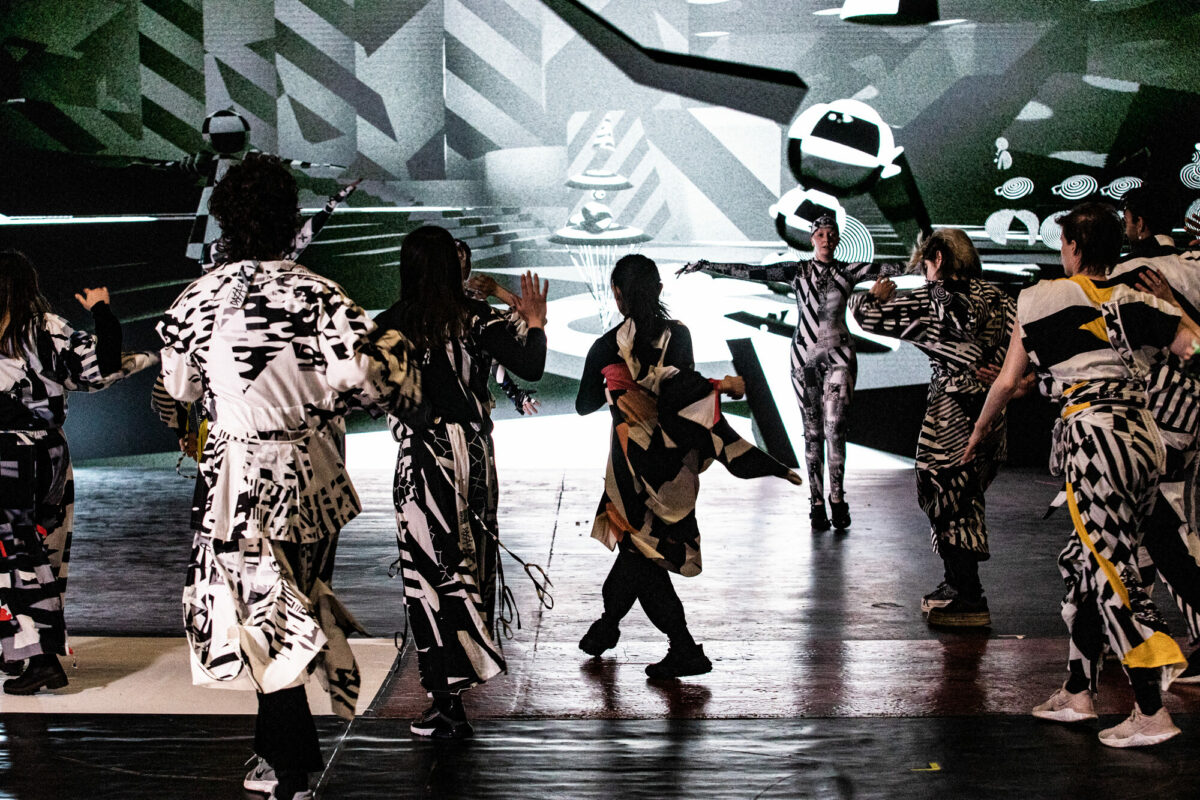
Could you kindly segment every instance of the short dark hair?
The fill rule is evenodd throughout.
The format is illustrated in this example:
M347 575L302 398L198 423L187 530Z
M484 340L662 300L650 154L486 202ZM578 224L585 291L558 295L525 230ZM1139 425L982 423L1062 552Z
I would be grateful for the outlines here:
M226 261L277 259L290 250L299 226L298 192L294 177L277 157L256 154L231 167L222 180L213 188L208 210L221 226L222 236L218 248Z
M1107 273L1120 255L1123 236L1123 229L1114 207L1106 203L1086 202L1075 207L1060 220L1063 240L1074 243L1080 254L1082 268L1088 271Z
M1170 197L1156 186L1144 184L1128 191L1123 197L1123 207L1134 218L1142 218L1152 234L1169 234L1174 226L1174 216Z

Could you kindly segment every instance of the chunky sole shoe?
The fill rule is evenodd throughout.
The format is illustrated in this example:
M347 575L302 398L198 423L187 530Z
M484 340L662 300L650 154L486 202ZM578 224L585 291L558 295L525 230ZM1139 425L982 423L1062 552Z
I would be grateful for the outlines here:
M833 527L838 530L845 530L851 526L851 518L848 504L844 502L836 502L830 501L831 518Z
M620 629L611 627L601 620L596 620L578 643L579 649L591 656L595 657L616 646L620 637Z
M470 738L474 733L472 724L464 719L456 721L432 706L410 724L410 731L413 735L441 740Z
M1182 732L1175 726L1166 708L1161 708L1153 715L1148 716L1141 713L1135 704L1134 710L1128 718L1117 726L1100 731L1099 736L1101 743L1111 747L1120 748L1150 746L1165 742Z
M4 694L23 696L32 695L41 689L53 690L62 688L68 685L68 679L56 656L51 656L44 658L38 655L31 659L24 672L20 676L5 681L3 685Z
M949 605L954 599L958 597L958 591L947 583L944 580L934 591L922 597L921 608L922 613L928 615L934 608L943 608Z
M957 597L945 606L931 609L928 616L928 624L937 627L963 628L968 627L987 627L991 625L991 619L986 600L982 599L978 601L966 601L961 597Z
M1034 717L1055 722L1070 723L1096 719L1097 717L1091 692L1087 691L1076 693L1068 692L1065 687L1061 687L1045 702L1034 707L1031 712Z
M810 525L812 530L816 532L824 532L830 530L831 524L826 512L824 505L813 507L810 512Z
M647 676L653 679L667 679L709 673L712 669L712 662L705 656L702 646L697 645L694 651L685 653L676 649L669 649L667 655L659 662L648 665L645 669Z

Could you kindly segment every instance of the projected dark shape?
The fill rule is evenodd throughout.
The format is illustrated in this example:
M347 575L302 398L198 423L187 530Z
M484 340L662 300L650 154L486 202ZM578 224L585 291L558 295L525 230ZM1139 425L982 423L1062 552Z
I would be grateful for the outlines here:
M849 197L870 191L880 178L889 178L899 174L900 168L894 161L903 151L895 145L891 130L875 109L858 100L840 99L828 104L817 104L807 109L796 118L789 128L787 155L791 171L802 185L821 190L836 197Z
M577 0L541 0L544 4L633 81L641 85L763 117L785 124L792 118L807 92L807 86L795 73L751 65L720 61L704 57L643 47Z
M883 25L917 25L933 23L939 19L937 0L845 0L839 16L845 20L859 23Z

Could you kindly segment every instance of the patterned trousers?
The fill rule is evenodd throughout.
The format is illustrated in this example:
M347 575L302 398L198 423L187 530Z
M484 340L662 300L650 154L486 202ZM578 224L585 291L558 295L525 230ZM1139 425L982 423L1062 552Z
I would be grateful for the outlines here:
M824 504L824 476L826 457L829 471L829 495L832 502L842 502L844 497L844 480L849 406L852 398L856 372L853 366L832 365L827 362L812 362L801 365L793 352L792 382L801 412L804 427L805 455L812 505Z
M1067 588L1061 613L1070 633L1069 660L1080 667L1095 691L1100 663L1105 647L1115 652L1127 668L1182 667L1185 660L1141 582L1135 554L1143 525L1154 500L1158 476L1164 464L1165 452L1152 418L1146 410L1123 406L1097 405L1078 411L1068 417L1062 430L1067 501L1075 533L1057 560Z

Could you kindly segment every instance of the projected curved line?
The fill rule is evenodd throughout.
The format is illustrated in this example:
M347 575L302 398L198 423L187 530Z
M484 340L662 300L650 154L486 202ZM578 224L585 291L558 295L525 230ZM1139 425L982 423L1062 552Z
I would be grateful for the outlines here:
M807 86L799 76L792 72L643 47L623 32L576 0L541 0L544 4L633 81L641 85L763 117L785 124L791 121L807 91Z

